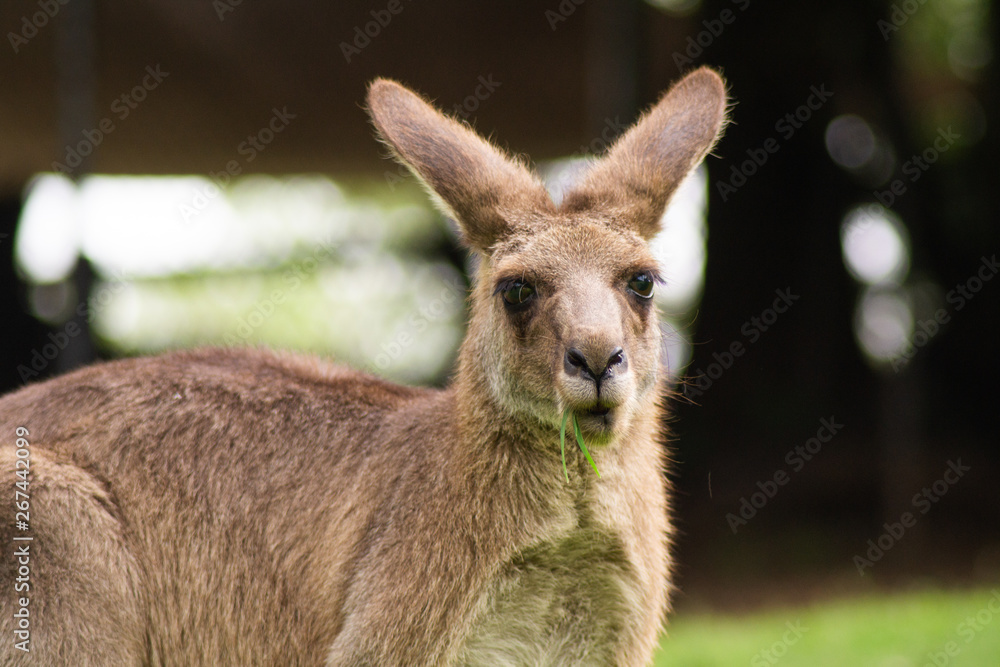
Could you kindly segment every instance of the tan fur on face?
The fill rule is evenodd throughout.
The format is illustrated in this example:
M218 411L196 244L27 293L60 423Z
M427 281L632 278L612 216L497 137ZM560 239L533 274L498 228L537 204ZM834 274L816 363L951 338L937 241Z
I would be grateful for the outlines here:
M27 428L31 457L31 655L16 650L12 643L17 569L12 558L0 559L0 665L54 665L644 665L650 661L669 602L669 510L661 436L664 384L658 375L659 333L655 309L629 289L635 278L656 268L645 242L654 234L671 193L717 138L726 99L720 77L703 68L682 79L584 178L558 208L529 170L398 84L383 79L372 84L368 101L375 125L393 152L421 178L482 260L471 298L471 316L453 385L441 391L400 386L316 359L257 350L209 349L101 364L19 390L0 399L0 494L14 499L15 428ZM567 407L578 416L602 475L598 479L575 446L566 447L569 482L564 481L558 446L558 421ZM496 288L517 278L535 286L535 298L512 310ZM16 529L10 514L0 525L0 542L11 546Z
M619 433L626 428L639 400L652 390L659 359L659 328L651 305L630 295L626 285L631 276L643 269L656 270L656 263L642 239L611 229L598 217L575 216L570 225L556 220L540 226L538 234L518 238L516 243L501 244L480 271L475 302L488 304L474 321L483 321L483 352L496 372L488 376L494 399L516 415L531 416L550 426L558 426L565 408L587 407L599 398L593 392L567 376L562 370L567 345L598 352L606 357L609 350L622 346L632 370L607 385L599 399L621 410L613 426ZM521 327L513 324L500 299L492 295L494 282L501 276L521 276L538 289L536 313ZM584 428L589 435L606 440L614 433Z

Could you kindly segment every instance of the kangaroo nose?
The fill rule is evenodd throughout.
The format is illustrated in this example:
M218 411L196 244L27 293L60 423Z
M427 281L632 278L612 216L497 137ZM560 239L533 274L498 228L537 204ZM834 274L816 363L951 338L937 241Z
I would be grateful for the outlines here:
M599 385L601 380L613 373L616 367L625 365L625 354L621 347L616 347L608 354L595 354L585 355L578 347L570 347L566 350L565 359L565 369L568 374L579 373L593 380Z

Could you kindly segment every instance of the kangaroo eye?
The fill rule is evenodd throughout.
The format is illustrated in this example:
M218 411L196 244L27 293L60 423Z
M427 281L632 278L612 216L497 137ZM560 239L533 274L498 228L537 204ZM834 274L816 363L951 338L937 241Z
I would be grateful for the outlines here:
M641 298L648 299L652 297L654 283L653 278L646 272L635 275L628 283L629 289Z
M509 305L516 306L525 304L535 293L533 286L523 281L516 280L504 285L501 289L502 299Z

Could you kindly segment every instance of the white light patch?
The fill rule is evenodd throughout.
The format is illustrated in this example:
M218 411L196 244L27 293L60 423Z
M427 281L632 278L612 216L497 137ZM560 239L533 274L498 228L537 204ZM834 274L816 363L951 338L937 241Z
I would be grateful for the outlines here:
M17 263L32 282L44 284L58 282L69 276L79 255L81 231L80 195L75 184L65 176L58 174L41 174L30 185L18 227L15 243L15 251Z
M539 166L540 173L552 200L557 206L561 203L564 197L579 182L594 163L594 158L578 157L572 157L552 161L547 164Z
M852 275L861 282L870 285L901 284L909 271L910 257L908 236L904 227L896 216L876 205L858 208L849 213L841 227L842 252L845 264Z
M85 220L83 251L104 273L137 276L160 276L206 268L230 265L246 252L239 241L244 235L232 232L239 224L226 197L208 180L199 176L161 177L90 176L84 180L81 187Z
M671 312L685 311L692 307L697 300L703 287L706 258L706 220L708 180L706 169L702 164L679 185L661 221L662 231L650 242L651 250L663 272L666 284L656 286L656 299Z
M387 235L384 211L347 202L341 190L329 178L306 176L281 179L263 176L242 178L225 190L202 176L87 176L77 185L60 174L43 174L31 185L18 229L17 261L33 283L50 283L64 279L72 269L81 251L102 275L126 275L138 278L259 266L280 263L317 238L340 237L354 239ZM412 213L412 233L419 234L426 228L428 216L415 214L412 207L400 206L389 213Z
M862 349L868 356L877 361L884 362L900 356L907 349L913 330L914 319L911 307L905 298L895 289L889 290L867 290L859 303L855 318L855 334Z

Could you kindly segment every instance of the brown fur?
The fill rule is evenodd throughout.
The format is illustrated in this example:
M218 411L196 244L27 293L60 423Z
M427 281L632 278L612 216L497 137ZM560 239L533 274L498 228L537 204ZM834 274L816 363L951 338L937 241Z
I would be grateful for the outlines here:
M368 94L372 117L386 143L426 183L481 257L469 326L453 386L441 391L403 387L306 357L255 350L203 350L96 365L0 398L0 493L13 499L15 427L28 428L31 457L31 654L16 651L11 640L16 564L8 555L0 559L0 663L51 665L246 665L647 664L668 605L669 529L660 427L659 335L655 308L627 287L636 274L656 272L647 244L675 186L712 146L724 120L725 93L717 74L700 69L678 83L557 207L526 169L398 84L377 80ZM569 407L576 412L602 477L592 472L570 436L567 440L568 483L563 479L558 437L561 414ZM531 283L537 294L521 311L504 305L502 288L516 279ZM5 553L14 542L10 505L0 527Z

